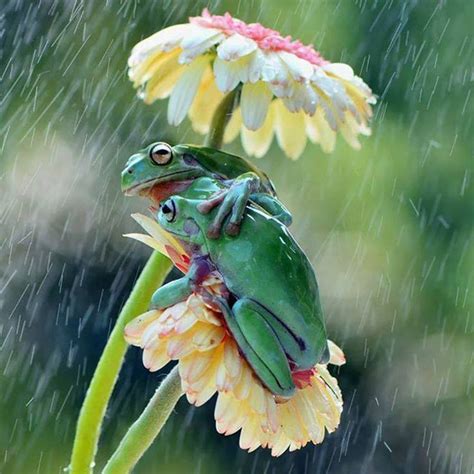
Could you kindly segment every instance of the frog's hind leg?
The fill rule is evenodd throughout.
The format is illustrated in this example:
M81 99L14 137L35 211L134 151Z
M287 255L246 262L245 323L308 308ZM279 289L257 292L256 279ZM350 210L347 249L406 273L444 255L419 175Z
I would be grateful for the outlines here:
M303 370L312 368L319 363L326 363L329 359L329 352L326 338L323 339L319 338L320 344L310 346L297 336L277 317L263 306L260 312L261 316L273 330L287 356L294 362L296 368Z
M225 299L219 298L215 302L223 313L226 322L244 356L260 380L273 394L288 398L294 393L295 387L286 355L279 341L271 327L261 315L261 305L249 299L241 299L236 302L231 309Z

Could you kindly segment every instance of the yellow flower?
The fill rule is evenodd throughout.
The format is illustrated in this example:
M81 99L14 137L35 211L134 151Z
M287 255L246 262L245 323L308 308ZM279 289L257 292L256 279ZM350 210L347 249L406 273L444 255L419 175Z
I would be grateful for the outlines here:
M240 447L252 451L260 447L270 448L273 456L278 456L288 449L292 451L304 447L309 441L316 444L323 441L326 432L331 433L339 424L343 405L340 391L336 379L329 374L326 364L318 364L311 370L292 373L297 390L293 397L283 400L276 397L262 384L242 355L234 339L226 327L222 314L211 309L198 294L192 294L186 300L163 310L152 310L134 319L125 327L125 337L128 343L143 348L143 364L149 371L157 371L172 360L177 360L183 389L189 402L197 406L203 405L217 392L215 416L217 432L230 436L240 430ZM152 220L136 214L135 219L146 227L153 237L136 234L129 235L157 249L169 248L170 236ZM210 275L203 283L208 292L221 296L226 291L218 273ZM342 365L345 361L344 354L333 342L328 341L331 356L329 364ZM178 256L182 250L178 247L172 253Z
M211 15L204 9L202 16L191 18L189 23L172 26L158 32L137 44L133 49L129 59L129 77L140 91L139 95L147 104L168 97L168 122L176 126L188 115L195 130L202 134L208 133L213 114L225 94L242 85L239 105L226 129L224 141L231 142L240 133L243 146L248 154L260 157L266 153L275 134L280 146L289 157L295 159L303 152L308 137L313 143L319 143L324 151L330 152L334 149L337 131L341 132L346 141L354 148L359 149L358 134L370 135L368 123L372 113L371 107L376 101L372 92L362 79L354 75L352 68L345 64L327 62L312 48L259 24L248 24L233 18L227 13L223 16Z

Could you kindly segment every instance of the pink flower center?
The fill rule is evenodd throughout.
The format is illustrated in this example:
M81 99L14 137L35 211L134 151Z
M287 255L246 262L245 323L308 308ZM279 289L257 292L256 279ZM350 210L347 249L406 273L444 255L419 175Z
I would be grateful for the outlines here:
M195 17L191 17L189 21L202 27L220 29L224 33L229 36L236 33L251 39L257 43L260 49L264 50L279 51L284 51L290 53L315 65L320 66L328 63L311 45L305 45L298 40L292 40L291 36L284 37L277 31L265 27L258 23L247 24L241 20L235 19L228 13L222 16L210 14L207 8L202 11L201 16Z

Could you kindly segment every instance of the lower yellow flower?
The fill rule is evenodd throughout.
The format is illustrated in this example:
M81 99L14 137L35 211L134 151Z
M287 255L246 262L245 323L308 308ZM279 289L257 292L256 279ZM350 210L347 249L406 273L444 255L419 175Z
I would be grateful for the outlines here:
M295 450L305 446L308 442L319 443L324 439L325 431L332 432L338 427L342 410L342 398L337 382L329 373L325 365L317 365L311 370L293 374L298 391L290 400L280 400L262 385L240 352L232 336L225 326L223 316L209 307L198 294L193 294L184 302L176 304L164 310L149 311L130 322L125 329L125 337L128 343L143 348L143 365L151 371L157 371L172 360L178 360L183 389L189 402L197 406L204 405L217 391L218 395L215 410L216 429L220 434L230 435L240 430L240 448L251 451L261 446L270 448L273 456L278 456L288 449ZM203 284L209 292L220 296L226 291L218 275L211 275ZM329 342L331 356L330 363L340 365L345 362L343 353L334 343Z

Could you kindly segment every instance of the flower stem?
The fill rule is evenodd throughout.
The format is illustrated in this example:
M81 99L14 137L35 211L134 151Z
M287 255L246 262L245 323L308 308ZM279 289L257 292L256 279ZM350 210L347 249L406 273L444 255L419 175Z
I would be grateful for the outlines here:
M220 149L222 146L225 129L232 115L237 94L240 92L239 86L224 97L214 113L210 127L210 131L205 140L205 145L213 148Z
M111 333L100 359L83 403L79 416L73 448L70 469L71 474L87 474L93 471L94 461L104 415L121 367L128 345L124 339L123 333L126 323L147 310L153 293L162 283L171 268L171 263L169 259L155 251L146 264L119 316Z
M177 402L183 393L181 386L181 381L178 370L177 364L163 381L140 416L133 424L128 431L115 452L107 463L101 474L125 474L130 472L158 435L171 413Z

